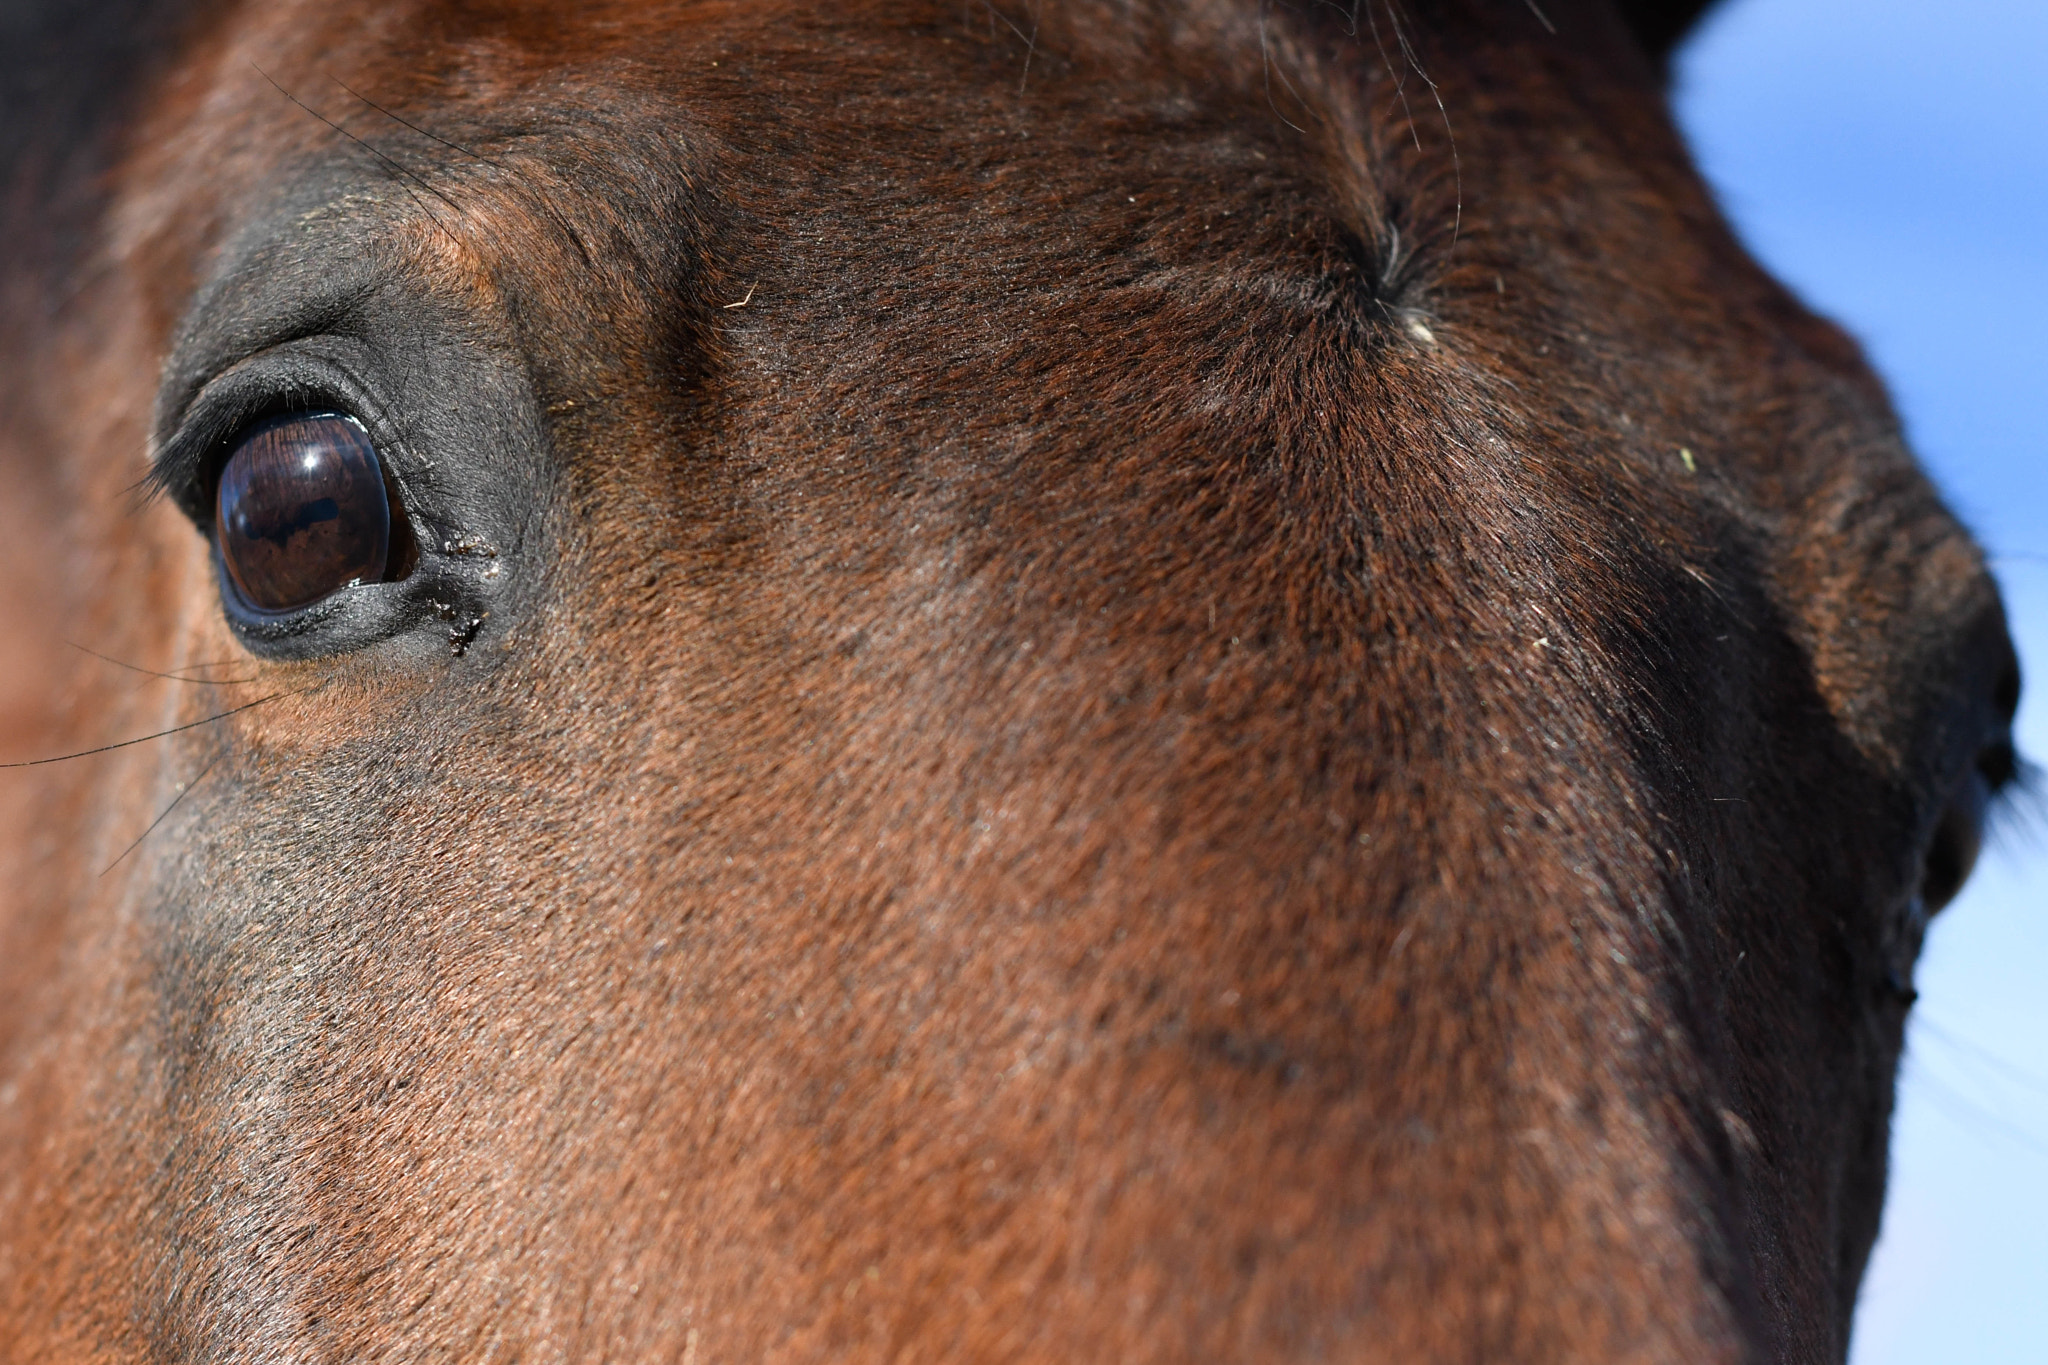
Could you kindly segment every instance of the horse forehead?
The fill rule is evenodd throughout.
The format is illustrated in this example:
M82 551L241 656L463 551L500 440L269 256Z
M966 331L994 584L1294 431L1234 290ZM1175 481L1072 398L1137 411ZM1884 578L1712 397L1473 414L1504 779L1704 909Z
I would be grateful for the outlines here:
M866 284L880 270L913 275L940 253L905 249L965 240L1015 275L1058 275L1072 258L1114 248L1152 256L1142 285L1223 297L1240 310L1299 312L1318 272L1328 286L1390 270L1424 233L1455 236L1463 208L1450 120L1420 137L1401 73L1388 65L1380 112L1365 113L1342 77L1293 96L1327 103L1320 126L1302 129L1272 99L1274 73L1289 79L1260 7L1226 4L1138 5L1112 23L1049 5L1027 33L990 8L985 27L942 7L654 4L589 8L424 2L377 7L373 23L294 3L238 10L212 36L154 142L155 194L131 196L129 238L177 236L246 213L310 167L350 162L359 174L346 191L413 205L420 231L454 243L441 221L475 209L505 241L539 227L647 228L666 216L673 250L708 262L746 232L766 230ZM485 161L510 173L552 170L531 195L494 206L477 183ZM677 192L709 195L730 212L723 224L690 221ZM1297 33L1290 60L1300 82L1316 77L1318 37ZM1497 217L1543 213L1513 187L1491 203ZM1586 121L1587 109L1550 100L1545 118ZM1410 138L1416 155L1384 155L1366 143ZM1589 159L1581 140L1565 138L1557 159ZM1484 125L1468 121L1464 139L1484 139ZM1512 104L1508 90L1493 89L1488 104Z
M557 326L611 330L627 314L643 329L666 327L714 288L733 325L804 330L858 318L857 337L912 339L936 319L947 342L993 343L999 330L1063 307L1066 328L1149 310L1170 294L1220 335L1274 327L1269 352L1303 322L1355 333L1390 316L1370 277L1387 264L1371 213L1313 150L1284 146L1280 119L1243 117L1241 92L1202 88L1160 50L1109 73L1039 72L1030 103L1023 98L1032 48L851 11L824 18L793 28L793 7L645 6L559 30L550 14L419 5L329 48L316 21L301 30L262 10L220 45L210 64L220 100L192 108L178 133L157 138L156 193L130 196L131 240L178 238L199 223L245 223L222 272L353 247L327 225L353 220L358 235L408 236L414 255L393 269L426 269L483 305L508 281L528 290ZM1172 357L1065 335L1050 349L1108 371L1172 370ZM222 198L222 178L191 173L205 143L240 140L242 188ZM1206 381L1192 396L1191 413L1227 406L1226 386ZM219 276L187 321L236 301ZM284 46L267 70L238 59L275 38ZM875 347L810 347L812 361L861 357ZM410 74L423 50L447 54L424 85ZM1449 224L1455 198L1440 194L1422 212ZM925 358L915 346L895 362L899 371ZM757 297L765 270L786 278ZM1062 81L1073 97L1035 98ZM167 296L184 272L162 271Z
M1303 451L1388 442L1449 459L1448 476L1410 487L1501 519L1517 497L1596 542L1634 533L1586 504L1620 497L1639 518L1708 541L1727 518L1674 490L1696 462L1685 423L1713 442L1740 439L1730 408L1819 411L1798 389L1811 367L1776 385L1715 385L1774 344L1737 320L1758 312L1746 284L1703 303L1716 360L1704 368L1642 321L1710 251L1683 240L1632 278L1620 311L1594 268L1603 247L1641 248L1647 228L1618 213L1553 237L1531 172L1501 170L1510 151L1462 107L1464 183L1417 158L1359 155L1381 183L1363 187L1333 151L1376 132L1367 117L1341 135L1297 130L1246 75L1269 67L1255 28L1213 22L1196 41L1128 41L1121 66L1074 75L1090 44L1067 35L1060 70L1051 31L1034 77L1035 34L934 24L926 12L675 4L590 11L420 3L353 27L287 6L254 13L216 52L215 80L239 91L240 121L271 129L270 165L299 154L366 167L430 251L470 251L455 273L486 282L492 233L464 234L465 211L508 242L567 221L645 246L604 259L646 329L688 310L732 306L731 331L754 339L757 368L803 362L833 383L789 386L774 398L786 410L857 387L883 407L918 409L904 376L944 374L949 394L1004 393L981 429L1065 420L1073 447L1105 413L1047 407L1063 383L1074 401L1116 388L1156 444L1198 431L1212 443L1284 441ZM1864 459L1837 437L1811 445L1764 433L1781 468L1721 483L1736 504L1774 497L1785 466L1831 464L1840 502L1858 503ZM1465 268L1405 289L1378 289L1404 249L1401 232L1454 228L1470 202ZM559 240L529 258L556 319L591 333L613 325L620 308L569 278ZM1604 349L1633 353L1641 406L1678 412L1653 479L1631 471L1630 398L1616 391ZM1158 321L1172 307L1187 348L1119 347L1106 332ZM535 194L492 200L485 159L552 172ZM1539 259L1545 281L1493 274L1492 315L1473 306L1472 275ZM1430 309L1440 302L1479 345L1446 359ZM1946 523L1923 485L1902 480L1902 519ZM1587 139L1563 138L1538 155L1595 176ZM718 299L695 298L646 268L662 256ZM779 265L805 271L800 295L756 272ZM1796 555L1779 566L1779 581L1827 577ZM1835 405L1867 439L1883 416ZM1140 258L1142 271L1088 270L1081 263ZM1947 579L1970 577L1975 560L1959 550ZM1548 116L1587 121L1587 108L1557 105ZM1607 487L1573 488L1572 463ZM277 74L250 66L251 51L269 52ZM1541 329L1541 345L1515 333L1519 319ZM1215 63L1206 86L1191 45Z
M577 116L599 140L649 116L742 134L752 131L784 158L857 158L867 147L844 136L857 126L915 125L930 146L966 127L1015 129L1020 109L1080 62L1098 78L1083 98L1059 107L1065 134L1125 130L1195 111L1203 97L1236 83L1245 54L1235 38L1256 36L1255 16L1232 3L1194 6L1233 18L1191 35L1158 33L1153 12L1179 6L1146 4L1097 25L1065 26L1058 56L989 7L987 30L945 5L816 4L807 0L745 6L689 0L588 6L474 5L435 0L337 8L288 0L227 11L194 42L192 64L172 96L209 123L259 122L289 143L285 101L300 100L313 120L336 108L330 133L361 132L383 102L504 127L517 135L559 133ZM1045 6L1048 46L1054 20L1073 5Z
M1111 234L1206 269L1181 272L1184 289L1237 291L1285 304L1299 287L1262 263L1297 245L1299 258L1328 243L1295 242L1297 223L1270 224L1226 272L1215 252L1190 254L1156 230L1162 218L1220 228L1248 206L1324 219L1354 217L1313 157L1277 147L1278 120L1247 119L1231 91L1205 88L1159 43L1110 72L1072 42L1065 74L1006 27L992 37L918 9L678 4L601 7L568 22L549 7L383 6L368 25L290 3L232 12L160 99L115 234L124 250L178 258L157 286L171 314L196 262L282 204L298 222L256 226L274 236L378 202L472 285L524 257L558 289L546 302L570 315L593 280L573 281L565 234L584 233L606 273L639 271L637 307L652 313L680 304L655 260L701 269L768 235L825 271L807 282L820 297L842 282L928 275L946 245L1010 249L1000 266L1018 276L1055 274ZM1224 41L1213 51L1218 73L1245 60ZM1147 283L1169 283L1164 259Z

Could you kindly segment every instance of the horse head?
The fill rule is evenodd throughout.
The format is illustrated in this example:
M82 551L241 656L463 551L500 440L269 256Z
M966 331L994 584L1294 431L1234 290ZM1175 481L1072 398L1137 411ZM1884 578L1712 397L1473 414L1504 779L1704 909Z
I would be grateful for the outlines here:
M1859 350L1746 257L1693 172L1664 105L1661 58L1697 6L1498 0L1290 7L1236 0L928 5L274 1L25 11L15 49L0 457L8 473L5 740L29 768L0 776L0 1333L20 1360L1837 1360L1882 1201L1888 1112L1921 932L1967 873L1987 799L2010 779L2017 668L1983 557L1920 473Z

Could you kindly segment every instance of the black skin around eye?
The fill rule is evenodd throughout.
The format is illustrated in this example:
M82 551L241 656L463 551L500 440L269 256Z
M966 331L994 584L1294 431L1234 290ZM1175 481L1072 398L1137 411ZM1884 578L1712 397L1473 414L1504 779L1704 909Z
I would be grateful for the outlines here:
M248 603L264 611L288 611L311 604L354 582L375 582L384 577L391 544L392 514L381 464L365 430L351 418L332 413L293 416L272 421L245 433L222 470L216 498L215 535L223 567Z

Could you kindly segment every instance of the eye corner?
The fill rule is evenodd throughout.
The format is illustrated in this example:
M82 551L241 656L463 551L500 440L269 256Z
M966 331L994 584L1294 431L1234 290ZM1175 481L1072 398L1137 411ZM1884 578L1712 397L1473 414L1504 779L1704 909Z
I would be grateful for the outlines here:
M160 501L168 502L187 518L204 535L211 537L210 477L207 444L180 434L160 446L151 456L147 470L135 488L138 504L144 507Z

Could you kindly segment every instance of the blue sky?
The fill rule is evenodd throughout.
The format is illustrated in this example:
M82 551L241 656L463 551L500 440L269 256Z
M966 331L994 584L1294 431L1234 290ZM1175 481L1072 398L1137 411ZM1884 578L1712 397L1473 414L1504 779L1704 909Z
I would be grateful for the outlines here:
M1890 383L1911 437L1953 505L1993 552L2030 684L2019 722L2023 748L2048 761L2048 313L2048 4L2029 0L1731 0L1708 18L1677 64L1677 111L1707 176L1755 253L1810 301L1858 334ZM1891 1203L1858 1314L1852 1365L1955 1361L1978 1365L2038 1365L2048 1358L2048 818L2011 823L1963 896L1937 921L1924 962L1895 1123Z

